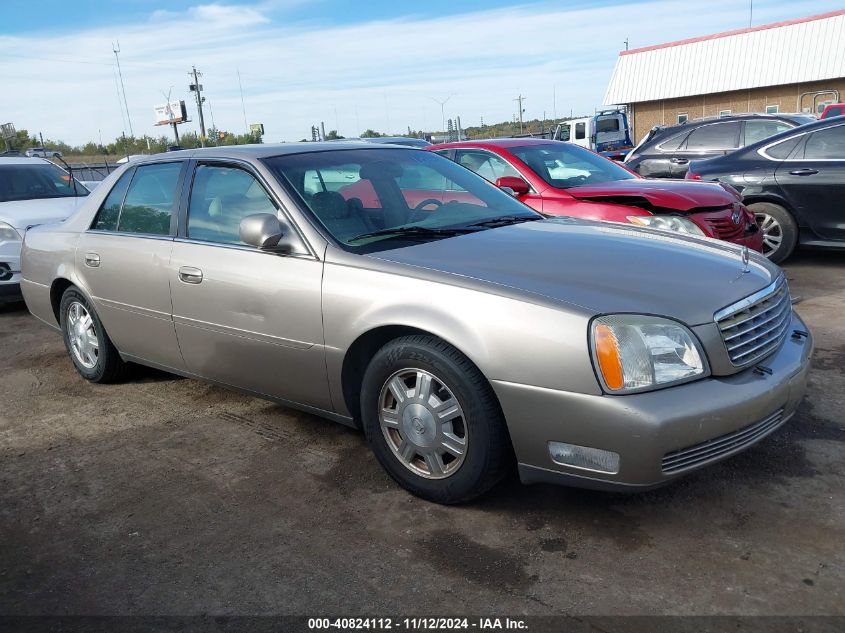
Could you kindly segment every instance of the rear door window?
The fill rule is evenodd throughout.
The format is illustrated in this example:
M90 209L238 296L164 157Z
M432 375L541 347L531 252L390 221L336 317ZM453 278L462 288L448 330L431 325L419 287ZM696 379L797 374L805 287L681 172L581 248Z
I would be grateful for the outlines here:
M692 131L686 141L686 149L693 150L705 150L709 149L718 150L735 148L739 146L740 122L736 121L719 123L704 125Z
M829 160L834 159L845 160L845 125L840 125L815 132L810 135L805 144L804 153L804 159L818 159Z
M176 189L182 167L182 162L173 162L138 166L126 195L118 221L117 231L122 232L156 235L170 235L176 196Z
M752 144L788 130L793 127L781 121L773 120L750 120L745 122L745 134L744 145L750 145Z

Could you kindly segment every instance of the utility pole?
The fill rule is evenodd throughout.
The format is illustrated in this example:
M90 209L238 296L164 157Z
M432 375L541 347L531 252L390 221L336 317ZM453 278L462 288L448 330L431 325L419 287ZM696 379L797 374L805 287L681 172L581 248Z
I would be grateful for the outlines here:
M205 100L201 95L203 87L199 82L199 77L202 77L202 73L196 70L195 66L193 66L192 71L188 76L192 75L194 83L189 86L190 91L195 93L201 131L201 146L205 148L205 143L206 131L204 122L203 109L202 105Z
M524 110L522 106L522 102L527 99L520 94L514 101L517 101L519 105L518 115L518 119L520 128L520 133L523 133L523 114Z
M749 15L749 28L752 27L753 19L753 0L750 0Z
M120 79L120 83L123 96L124 107L125 107L131 137L134 137L128 105L125 91L125 87L120 66L119 59L120 46L118 41L115 46L113 42L113 51L115 55L117 64L118 74Z
M629 50L629 40L627 37L624 41L626 51Z

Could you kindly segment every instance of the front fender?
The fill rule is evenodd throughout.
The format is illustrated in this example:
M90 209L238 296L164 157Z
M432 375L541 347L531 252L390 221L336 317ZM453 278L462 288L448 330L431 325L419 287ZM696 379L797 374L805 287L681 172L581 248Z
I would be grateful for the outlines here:
M540 299L536 301L478 288L456 276L453 283L376 270L326 264L323 283L323 314L328 378L333 394L341 394L343 361L348 350L359 337L378 328L400 326L430 333L453 345L469 358L490 381L504 381L589 394L601 393L592 368L587 337L589 314L553 305ZM333 398L339 412L346 413L340 398Z

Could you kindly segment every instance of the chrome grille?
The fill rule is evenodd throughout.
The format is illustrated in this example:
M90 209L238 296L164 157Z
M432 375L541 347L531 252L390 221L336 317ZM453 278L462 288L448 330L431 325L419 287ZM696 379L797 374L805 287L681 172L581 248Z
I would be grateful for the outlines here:
M753 443L779 426L783 421L783 409L779 409L771 415L764 419L738 430L692 446L666 453L662 460L662 473L673 473L697 465Z
M788 286L782 275L778 280L763 290L743 300L716 313L715 319L732 363L736 366L744 366L755 362L776 350L784 340L791 321L792 309Z

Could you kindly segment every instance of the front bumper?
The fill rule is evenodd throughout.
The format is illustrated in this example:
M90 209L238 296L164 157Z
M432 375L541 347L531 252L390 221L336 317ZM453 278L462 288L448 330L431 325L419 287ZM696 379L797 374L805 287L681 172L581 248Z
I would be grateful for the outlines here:
M504 410L523 483L545 482L599 489L648 489L740 452L757 442L787 421L794 413L804 395L813 343L811 336L799 339L789 337L774 355L756 364L772 369L770 375L751 368L730 376L709 378L652 392L622 396L592 395L559 391L493 380L493 387ZM618 472L611 474L561 465L551 459L548 444L550 440L615 452L620 458ZM795 313L788 331L808 329ZM687 466L677 467L679 454L698 456Z
M0 304L11 302L21 301L22 297L20 289L21 274L20 261L21 242L14 242L5 241L0 243Z
M762 252L763 246L763 233L760 229L751 233L747 232L742 236L734 239L728 240L732 243L742 246L746 246L751 250L758 252Z

